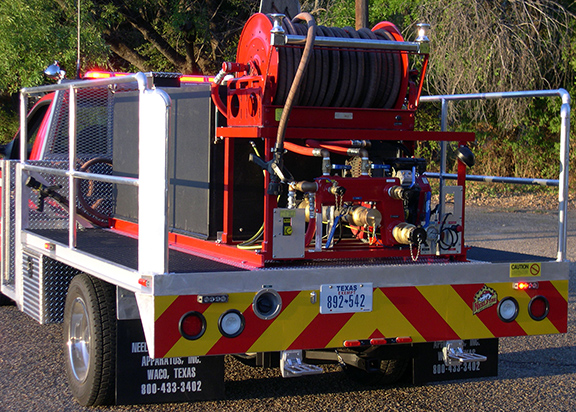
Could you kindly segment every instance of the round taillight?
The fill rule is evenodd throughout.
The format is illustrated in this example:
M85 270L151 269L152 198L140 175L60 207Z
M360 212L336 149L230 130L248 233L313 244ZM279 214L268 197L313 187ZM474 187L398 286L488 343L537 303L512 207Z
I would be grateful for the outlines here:
M497 312L500 319L504 322L511 322L515 320L518 314L519 307L517 302L514 298L510 297L506 297L500 301L497 308Z
M530 301L528 307L528 311L531 318L538 321L545 319L547 317L549 310L549 303L547 299L543 296L538 295L533 297Z
M282 307L282 300L279 294L275 290L271 289L262 289L255 295L252 306L254 311L255 315L261 319L267 320L275 318L280 312Z
M223 336L230 338L234 338L241 334L244 329L245 323L245 319L243 315L238 311L233 309L225 312L220 316L218 323L219 330Z
M180 320L179 325L179 330L181 335L185 338L189 340L195 340L201 337L204 333L206 329L206 321L204 317L201 313L195 311L191 311L183 315Z

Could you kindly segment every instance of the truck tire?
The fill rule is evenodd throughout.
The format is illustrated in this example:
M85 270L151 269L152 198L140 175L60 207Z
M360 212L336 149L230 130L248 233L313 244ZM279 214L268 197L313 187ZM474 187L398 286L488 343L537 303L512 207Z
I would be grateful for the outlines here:
M380 359L378 366L379 370L370 372L361 369L351 365L346 365L342 366L342 370L353 380L365 385L376 386L381 386L394 384L402 378L406 370L410 360L406 359Z
M116 326L116 310L115 287L103 281L85 274L79 274L72 279L66 299L63 324L63 338L65 358L65 368L70 389L73 395L80 404L84 406L104 405L114 403L115 399Z

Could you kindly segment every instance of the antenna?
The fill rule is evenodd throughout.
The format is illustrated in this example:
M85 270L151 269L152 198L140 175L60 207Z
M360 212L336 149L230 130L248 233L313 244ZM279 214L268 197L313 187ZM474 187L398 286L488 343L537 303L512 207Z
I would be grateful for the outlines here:
M80 64L81 54L80 32L81 17L80 2L80 0L78 0L77 3L77 56L76 77L78 79L80 79L80 68L81 62Z

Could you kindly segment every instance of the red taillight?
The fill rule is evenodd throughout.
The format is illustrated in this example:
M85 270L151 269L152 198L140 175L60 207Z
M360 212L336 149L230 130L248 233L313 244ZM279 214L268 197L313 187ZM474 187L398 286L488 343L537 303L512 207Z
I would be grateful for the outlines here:
M195 340L199 338L204 334L206 327L206 321L204 317L201 313L194 311L187 313L181 317L179 324L179 330L181 335L185 338L189 340Z
M412 338L410 337L400 337L396 338L396 343L412 343Z
M528 307L528 311L531 318L538 321L545 319L547 317L549 310L549 303L547 299L543 296L534 296L530 301Z
M362 345L361 341L357 340L346 340L348 341L344 341L344 347L355 347L360 346Z
M370 340L370 344L373 345L384 345L389 343L387 338L373 338L371 339Z

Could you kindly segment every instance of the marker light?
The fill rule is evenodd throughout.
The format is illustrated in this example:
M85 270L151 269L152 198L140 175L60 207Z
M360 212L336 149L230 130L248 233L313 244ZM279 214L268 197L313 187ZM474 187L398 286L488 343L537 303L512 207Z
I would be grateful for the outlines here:
M195 340L200 338L204 333L206 329L206 321L204 317L201 313L195 311L191 311L183 315L180 320L179 325L179 331L181 335L185 338L189 340Z
M518 303L515 298L510 297L506 297L500 301L497 308L497 312L500 319L504 322L511 322L515 320L518 314L519 308Z
M376 346L379 345L384 345L390 343L388 339L384 338L373 338L371 339L370 340L370 345Z
M417 35L416 42L428 42L430 41L427 35L431 25L423 23L419 23L418 25L417 23Z
M511 286L516 290L520 290L537 289L539 288L539 283L537 282L516 282Z
M237 310L232 309L223 313L220 317L218 322L218 326L219 330L223 336L230 338L236 337L242 333L244 329L245 323L245 319L243 315Z
M528 311L531 318L538 321L545 319L547 317L549 310L549 301L543 296L539 295L533 297L530 301L528 305Z

